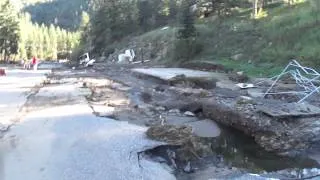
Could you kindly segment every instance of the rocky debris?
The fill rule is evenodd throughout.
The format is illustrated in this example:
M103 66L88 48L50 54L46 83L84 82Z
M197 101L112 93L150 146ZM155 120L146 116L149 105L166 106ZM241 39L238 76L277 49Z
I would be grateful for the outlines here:
M170 114L176 114L174 115L180 114L180 110L178 109L172 109L168 111Z
M320 179L320 169L316 168L311 168L313 169L288 169L275 172L270 173L269 172L267 176L272 176L281 177L281 179L316 179Z
M150 127L147 131L146 133L149 138L154 140L166 142L173 145L181 145L185 143L187 141L192 138L193 134L192 133L192 128L189 126L179 126L169 125L165 125L163 126L158 126Z
M320 126L318 118L305 118L297 117L286 119L279 119L268 116L258 111L257 106L262 104L267 103L267 99L259 99L247 94L245 90L239 91L239 87L237 87L229 80L224 80L216 83L218 88L212 90L208 90L208 95L203 97L196 95L191 90L187 95L180 91L169 89L162 86L159 91L155 91L151 88L153 98L158 92L159 97L153 99L150 104L163 107L167 110L174 109L178 109L182 112L189 111L198 115L198 112L203 113L205 118L211 119L226 125L237 129L254 138L256 142L266 150L285 155L289 155L303 151L312 145L320 142ZM131 73L121 73L121 77L118 76L119 72L124 72L124 70L114 71L113 67L109 67L108 73L113 73L114 77L124 81L128 84L132 81L131 85L134 87L155 87L154 83L149 84L151 81L144 81L140 82L135 79L137 77L131 77ZM151 125L160 125L159 114L157 114L153 117L149 116L146 118L140 116L141 111L137 110L136 113L143 121L152 121ZM237 103L240 96L250 96L254 102L247 101L246 103ZM272 83L268 79L262 83L258 85L268 84ZM133 117L132 113L127 116ZM106 94L112 94L112 92Z
M240 88L233 83L233 82L229 80L230 81L218 81L216 84L217 87L219 88L226 89L234 91L238 91Z
M167 109L179 109L180 111L184 111L197 112L197 111L202 109L202 103L197 101L197 99L191 96L189 97L183 97L183 99L181 98L172 97L172 98L165 99L161 101L154 102L154 105L159 106L165 107Z
M202 89L197 89L185 87L186 88L176 87L170 87L169 90L182 95L185 96L191 96L191 95L199 97L205 97L210 96L210 92L206 90Z
M154 91L163 93L164 92L166 91L166 87L165 87L161 85L156 85L158 86L154 87Z
M186 116L193 117L195 116L195 114L189 111L187 111L183 114Z
M257 106L257 109L261 112L273 117L277 118L281 118L300 117L319 117L320 115L320 108L317 107L307 103L288 103L276 102L278 103L273 103L265 104Z
M171 79L170 78L169 84L172 86L184 87L193 88L212 89L214 89L216 86L217 79L207 78L199 78L187 77L183 74L180 75L178 75Z
M238 72L229 74L229 79L235 82L244 83L249 81L249 77L248 76L243 73L245 72L240 71L242 72Z
M207 156L213 153L211 146L211 143L207 142L203 139L194 135L190 126L186 126L184 125L180 126L168 125L161 126L154 126L149 128L146 133L147 137L151 139L168 143L170 145L175 145L179 147L176 151L176 159L180 161L185 162Z
M240 170L231 168L219 167L212 166L204 169L196 170L192 173L186 173L180 176L179 175L179 179L187 179L206 180L220 180L231 179L235 177L240 177L245 173Z
M251 88L247 90L248 95L253 98L262 98L264 95L263 90L258 88Z
M228 101L221 98L216 97L214 98L208 99L203 102L203 112L205 117L242 131L246 134L252 136L259 145L268 151L276 152L281 155L295 155L296 153L300 153L308 149L312 144L320 142L320 131L320 124L317 120L317 118L307 118L295 117L294 120L273 118L261 113L257 109L257 105L266 103L270 103L268 100L262 99L254 103L246 100L245 103L236 103L236 99Z
M196 117L187 117L178 115L174 115L168 114L169 115L163 114L162 115L162 116L165 120L165 124L172 125L184 125L188 123L198 121L198 118Z
M320 176L319 169L314 168L312 169L289 169L273 172L266 173L268 172L266 172L258 174L254 174L246 172L243 171L235 168L227 169L218 168L214 167L210 167L205 170L199 171L197 173L197 170L194 174L186 175L189 177L193 177L200 180L210 179L221 180L227 179L230 180L285 180L285 179L289 180L293 180L312 179L316 180L320 179Z
M156 109L154 110L159 111L165 111L167 109L165 107L159 106L154 108Z
M255 102L251 97L245 96L240 96L237 101L237 104L255 104Z

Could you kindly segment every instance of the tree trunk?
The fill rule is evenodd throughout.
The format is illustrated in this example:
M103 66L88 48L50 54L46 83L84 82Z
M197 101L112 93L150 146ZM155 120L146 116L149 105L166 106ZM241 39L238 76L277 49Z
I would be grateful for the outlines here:
M258 1L260 0L253 0L253 17L256 18L258 14Z
M4 62L7 62L8 60L8 56L7 58L8 55L7 50L4 50Z

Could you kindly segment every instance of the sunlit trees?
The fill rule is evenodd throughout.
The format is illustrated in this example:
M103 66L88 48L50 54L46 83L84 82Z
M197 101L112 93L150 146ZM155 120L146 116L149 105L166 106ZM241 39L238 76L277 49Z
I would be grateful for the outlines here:
M73 32L69 32L56 26L52 25L48 28L45 24L39 25L31 22L30 15L28 14L20 14L20 25L21 33L20 31L21 37L19 43L19 52L16 58L25 59L29 59L33 56L36 56L41 59L57 59L57 54L62 53L66 54L71 51L77 45L78 41L78 33Z
M3 58L5 60L9 60L9 57L14 54L17 54L19 49L20 30L19 25L19 21L17 15L17 13L12 5L9 0L7 0L3 3L0 3L0 54Z

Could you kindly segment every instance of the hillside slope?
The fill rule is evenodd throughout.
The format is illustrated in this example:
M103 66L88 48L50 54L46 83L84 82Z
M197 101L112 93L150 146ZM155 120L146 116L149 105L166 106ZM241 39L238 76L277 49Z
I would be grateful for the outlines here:
M23 9L24 12L28 12L31 16L33 22L35 22L39 24L43 24L47 25L54 24L64 29L73 30L77 30L79 27L81 21L81 17L82 11L87 11L88 9L89 0L56 0L52 1L40 1L36 3L27 4ZM27 2L31 2L31 0L27 0Z
M203 49L193 61L212 61L239 70L245 71L251 75L257 76L271 75L278 71L293 58L297 59L305 65L320 67L320 31L319 27L320 17L320 12L315 10L309 2L305 2L291 7L279 4L274 4L266 9L264 13L265 17L254 20L250 18L250 10L242 10L230 17L219 19L212 17L204 19L197 23L197 29L199 32L199 39L203 47ZM162 55L162 59L166 60L170 59L170 54L174 53L168 45L173 44L176 28L171 28L167 30L158 29L133 38L129 42L127 37L123 42L115 44L110 44L110 47L105 47L109 51L110 48L124 49L129 47L138 49L140 48L145 49L147 45L149 50L159 51L159 48L165 48L166 56ZM154 59L159 59L159 57L154 57Z

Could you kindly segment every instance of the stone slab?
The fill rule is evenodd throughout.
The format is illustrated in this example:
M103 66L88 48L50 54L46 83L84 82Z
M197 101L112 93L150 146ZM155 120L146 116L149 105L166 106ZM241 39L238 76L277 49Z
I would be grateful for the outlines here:
M272 103L270 104L266 104L257 106L258 111L262 112L268 115L276 118L295 117L309 117L320 116L320 108L307 103Z
M183 68L149 68L141 69L137 68L139 69L132 69L132 71L137 73L154 77L162 80L169 81L173 78L179 75L184 75L188 78L212 78L220 80L228 80L228 78L225 73L224 75L223 73L208 72L196 70L187 69Z

